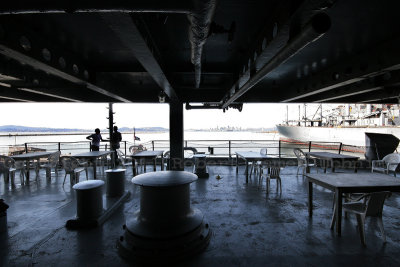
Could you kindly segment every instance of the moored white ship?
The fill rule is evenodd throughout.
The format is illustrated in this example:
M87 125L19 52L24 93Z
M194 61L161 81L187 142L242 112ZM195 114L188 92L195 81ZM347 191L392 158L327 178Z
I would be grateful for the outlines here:
M340 106L328 111L322 111L322 106L319 115L317 111L311 119L304 115L301 120L287 120L284 124L276 125L277 129L282 137L297 141L306 142L310 141L333 142L340 142L347 145L358 146L365 146L365 132L392 134L400 138L399 114L399 110L398 106L376 105L347 105Z

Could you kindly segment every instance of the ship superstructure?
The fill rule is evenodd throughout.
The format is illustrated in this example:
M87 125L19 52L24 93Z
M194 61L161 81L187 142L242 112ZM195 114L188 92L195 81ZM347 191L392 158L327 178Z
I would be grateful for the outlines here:
M283 124L277 125L277 129L282 137L298 141L306 141L340 142L347 145L360 146L365 146L365 132L383 133L392 134L400 138L400 134L399 105L387 105L355 104L353 105L347 104L345 105L340 105L324 109L323 105L319 105L317 109L311 116L307 116L306 104L303 109L303 115L301 118L299 109L299 118L296 120L289 120L287 115L287 119Z

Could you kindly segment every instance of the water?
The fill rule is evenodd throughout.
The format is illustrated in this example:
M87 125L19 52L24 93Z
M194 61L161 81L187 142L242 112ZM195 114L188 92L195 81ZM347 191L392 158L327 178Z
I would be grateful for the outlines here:
M283 142L279 143L280 134L271 132L249 132L189 131L184 132L185 147L192 147L196 148L198 152L204 152L211 155L220 156L234 156L235 151L258 151L262 148L267 148L267 154L273 156L294 157L293 148L300 148L308 151L308 144L287 143ZM90 133L63 134L39 133L20 133L17 135L13 134L0 136L0 154L9 154L9 146L18 146L20 150L25 150L25 143L28 143L28 147L43 149L47 151L56 151L60 149L63 155L69 154L73 155L79 153L89 151L90 143L86 138ZM137 145L141 144L149 150L169 150L169 132L149 132L135 134L142 140L134 142L133 133L122 133L121 150L129 154L129 147L134 144ZM317 145L312 147L312 151L326 151L337 152L339 147L337 143L332 145L332 148L328 148L327 144ZM358 153L342 151L343 154L350 154L360 156L364 153ZM101 150L105 150L109 142L102 142ZM103 139L109 139L109 134L103 134ZM191 151L185 151L187 156Z
M279 140L279 133L247 132L226 132L194 131L184 131L185 146L194 147L201 152L210 152L208 148L213 146L214 154L226 155L229 151L229 140L233 140L230 142L231 148L231 153L240 150L249 150L258 151L260 147L264 147L272 144L277 142L270 142ZM0 154L7 154L9 146L18 146L23 148L25 143L29 143L29 147L41 148L49 151L58 150L58 142L60 142L60 148L63 153L70 154L81 152L88 151L90 142L85 138L91 133L62 134L46 133L46 136L41 133L11 133L9 136L4 134L0 136ZM122 133L122 138L126 143L127 148L135 143L137 145L142 144L148 149L152 149L154 144L154 149L169 150L169 132L149 132L145 133L135 133L142 140L134 142L133 133ZM101 134L105 140L109 138L109 134ZM107 142L102 143L104 149ZM123 141L121 149L125 149Z
M44 133L10 133L10 135L0 134L0 146L19 145L26 143L55 142L83 142L87 141L85 137L92 133L62 134L47 133L49 135L41 135ZM184 140L279 140L279 133L246 132L220 132L198 131L185 131L184 136ZM136 143L145 143L154 140L169 140L169 132L157 132L155 133L136 133L136 136L140 137L141 141L136 141ZM133 142L133 133L122 133L123 141ZM110 135L106 134L102 134L104 139L108 139Z

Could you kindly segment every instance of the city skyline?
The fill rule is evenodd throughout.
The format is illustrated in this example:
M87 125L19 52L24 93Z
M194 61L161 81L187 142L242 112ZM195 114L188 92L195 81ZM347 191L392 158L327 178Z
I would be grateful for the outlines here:
M108 103L2 103L0 106L0 113L3 114L0 120L0 125L18 125L30 127L65 128L91 129L98 128L106 128L108 125ZM184 129L207 129L219 127L264 128L270 128L280 123L286 119L287 104L244 104L242 113L235 109L230 109L225 112L221 110L188 110L184 109ZM115 103L113 106L115 123L120 127L138 128L145 127L158 127L169 128L169 108L168 104L135 104ZM298 108L299 104L288 104L289 116L296 117L294 113L298 114Z

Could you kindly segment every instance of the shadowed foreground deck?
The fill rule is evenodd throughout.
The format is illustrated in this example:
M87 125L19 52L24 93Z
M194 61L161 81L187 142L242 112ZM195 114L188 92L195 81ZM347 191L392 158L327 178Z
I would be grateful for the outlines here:
M235 172L235 167L221 166L209 166L210 178L198 180L191 184L191 206L201 209L210 224L213 234L210 244L205 251L193 259L181 263L182 266L261 266L270 265L331 266L338 265L399 266L400 236L400 197L396 194L386 201L383 218L388 243L383 244L378 228L374 221L367 220L366 235L367 248L361 245L356 227L355 218L343 219L342 236L338 237L329 228L332 211L332 193L320 187L314 188L314 214L312 219L308 218L306 184L301 176L296 176L296 167L286 167L282 172L282 183L283 191L281 195L275 193L275 181L272 181L272 191L266 197L265 182L261 189L253 176L246 185L243 166L239 170L239 176ZM0 246L0 266L130 266L117 254L116 241L123 232L122 227L128 217L139 208L139 190L130 183L132 171L128 170L126 176L126 189L132 193L128 201L122 206L101 226L94 229L78 230L68 230L64 227L67 220L73 218L76 213L76 204L75 193L67 183L62 190L64 174L61 170L57 178L53 173L51 184L46 181L45 172L41 170L39 182L32 178L29 186L20 186L18 177L16 189L5 188L3 178L0 182L0 196L11 206L8 210L8 232L1 233ZM99 172L98 177L104 180L104 174ZM220 175L223 179L217 180L215 175ZM110 204L105 200L105 206Z

